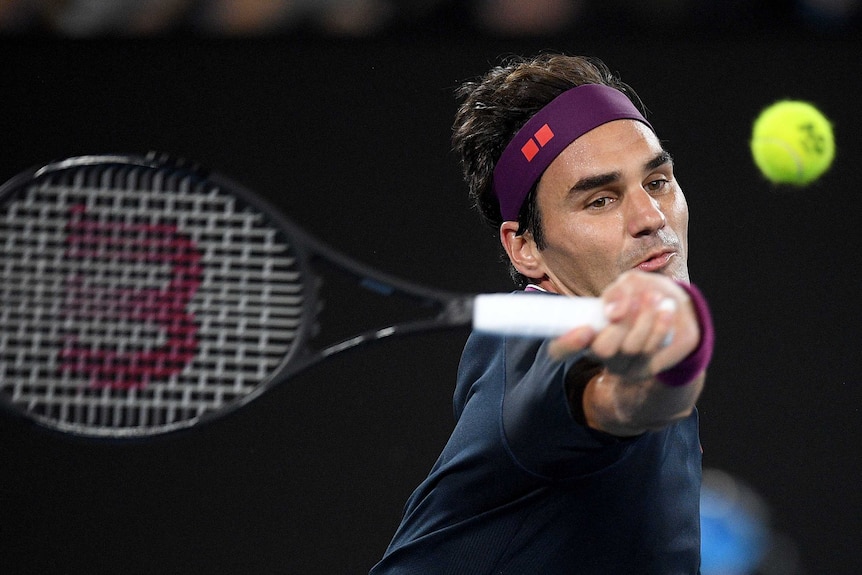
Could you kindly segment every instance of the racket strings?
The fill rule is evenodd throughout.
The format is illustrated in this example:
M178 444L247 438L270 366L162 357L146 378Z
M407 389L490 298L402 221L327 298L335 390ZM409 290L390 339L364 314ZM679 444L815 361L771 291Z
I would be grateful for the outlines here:
M276 372L298 337L304 292L302 273L289 244L264 216L228 193L190 174L142 167L99 166L63 170L38 179L5 203L0 214L0 244L5 248L0 266L0 385L12 400L60 429L99 434L137 433L177 425L247 396Z

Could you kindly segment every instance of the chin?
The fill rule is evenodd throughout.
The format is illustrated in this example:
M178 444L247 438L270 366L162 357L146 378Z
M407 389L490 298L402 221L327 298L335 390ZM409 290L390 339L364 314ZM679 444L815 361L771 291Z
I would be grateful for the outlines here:
M677 281L686 283L690 283L689 273L687 267L683 267L682 269L676 269L668 270L666 274L669 277Z

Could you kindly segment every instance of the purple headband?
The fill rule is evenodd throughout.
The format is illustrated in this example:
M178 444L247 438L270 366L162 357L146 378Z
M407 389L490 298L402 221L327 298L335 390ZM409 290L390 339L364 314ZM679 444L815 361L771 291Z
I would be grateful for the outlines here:
M558 96L535 114L518 132L504 150L494 169L494 191L499 201L501 214L504 221L516 221L524 200L546 169L561 152L579 137L601 125L617 119L634 119L652 127L625 94L608 86L597 84L587 84L570 89Z

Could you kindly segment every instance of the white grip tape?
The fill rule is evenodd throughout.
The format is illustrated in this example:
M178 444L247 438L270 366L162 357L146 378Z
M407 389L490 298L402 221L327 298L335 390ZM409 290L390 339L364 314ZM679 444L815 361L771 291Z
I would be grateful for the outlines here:
M485 294L476 296L473 311L473 326L475 330L501 335L510 335L530 337L556 337L578 327L589 326L596 330L602 330L608 323L603 310L604 304L600 298L592 297L573 297L538 294Z

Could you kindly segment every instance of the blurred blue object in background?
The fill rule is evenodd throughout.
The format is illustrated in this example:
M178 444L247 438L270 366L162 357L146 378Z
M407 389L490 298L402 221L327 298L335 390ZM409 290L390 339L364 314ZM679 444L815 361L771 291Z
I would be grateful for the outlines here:
M714 469L705 469L703 473L703 486L701 495L702 575L750 575L756 573L766 554L771 538L767 506L761 497L749 487L726 472Z

